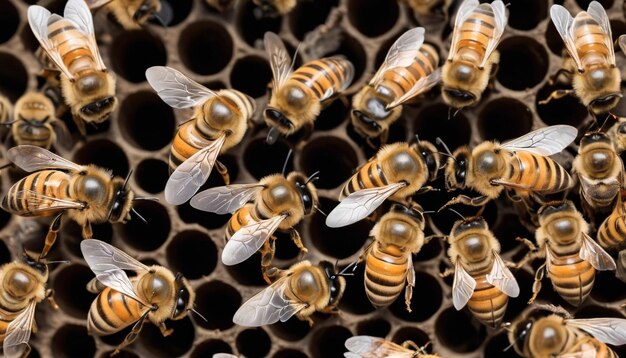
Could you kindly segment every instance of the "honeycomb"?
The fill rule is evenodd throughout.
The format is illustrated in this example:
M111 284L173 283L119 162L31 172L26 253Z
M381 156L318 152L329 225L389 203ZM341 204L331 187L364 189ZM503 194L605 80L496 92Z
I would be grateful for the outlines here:
M229 218L198 211L186 204L176 207L165 204L163 193L170 142L178 122L186 119L184 111L175 111L160 100L145 80L144 70L152 65L166 65L179 69L210 88L235 88L253 96L261 107L266 101L266 87L272 74L260 41L265 31L277 32L293 50L306 34L336 15L342 40L333 52L347 56L356 65L355 81L346 94L353 95L377 69L393 41L405 30L418 25L426 27L426 40L446 55L452 29L443 21L417 17L410 8L394 0L301 0L293 12L281 18L257 19L251 0L239 0L225 14L216 13L202 0L171 0L175 19L165 28L154 23L135 31L124 31L101 12L94 16L103 60L117 75L117 91L121 104L108 123L89 129L87 140L77 140L71 149L58 148L59 153L79 163L92 163L112 169L115 174L125 176L131 167L135 169L131 184L139 195L159 197L160 202L138 202L136 208L148 220L148 226L135 218L125 225L94 225L94 237L111 243L147 263L158 263L185 274L197 291L196 308L208 321L193 316L167 324L175 333L164 339L156 326L146 324L137 342L122 352L119 357L209 357L216 352L230 352L247 357L339 357L344 352L343 343L352 334L382 335L397 342L411 339L444 357L515 357L513 350L502 351L508 344L504 330L491 331L472 319L466 309L457 313L451 302L451 281L437 275L447 264L444 243L433 239L414 258L417 273L411 313L407 312L401 299L386 309L375 310L364 295L362 264L349 282L338 316L314 315L315 326L294 319L258 329L234 326L231 318L239 306L264 286L258 254L243 264L226 268L217 258L224 244L224 226ZM548 16L549 7L556 2L576 12L587 8L589 0L509 0L509 23L500 46L501 60L495 83L477 107L464 110L451 119L436 90L414 105L406 106L401 120L392 127L389 142L411 140L414 134L431 141L440 135L451 149L489 139L502 140L519 136L536 127L562 123L580 127L588 118L587 110L571 97L540 106L536 104L554 89L546 81L560 66L563 44ZM94 296L83 289L93 275L80 256L80 228L67 220L50 258L71 260L71 264L53 264L49 284L61 309L55 311L46 303L40 304L35 317L40 331L31 337L32 357L108 357L129 330L103 338L87 335L86 316ZM287 168L311 173L320 170L319 191L322 209L328 213L336 204L341 185L358 165L374 153L349 125L349 100L337 100L320 114L310 140L296 144ZM27 24L26 8L36 0L1 0L0 5L0 92L14 101L27 90L35 89L39 65L32 53L38 45ZM358 258L373 224L363 221L346 228L330 229L324 225L324 216L317 213L298 226L310 260L339 260L342 267ZM291 144L283 140L272 146L265 144L265 131L262 125L248 132L242 144L222 157L234 182L248 183L280 170ZM532 236L507 204L499 201L488 204L484 215L502 244L503 258L519 260L526 251L513 238ZM623 284L610 273L598 273L592 295L575 313L576 317L624 316L619 307L626 297ZM525 268L514 272L522 290L521 296L510 300L505 320L511 321L527 310L534 273ZM288 238L279 237L275 265L285 268L301 259L298 250ZM615 38L626 31L622 1L601 0L609 15ZM427 234L448 233L457 217L448 211L429 216ZM423 195L418 200L427 211L437 209L451 196L444 191ZM25 220L0 211L1 236L8 238ZM561 304L574 311L553 290L546 279L538 302ZM2 172L3 193L23 174L11 170ZM56 13L62 13L65 0L43 0L38 2ZM6 240L0 243L0 263L11 261L11 252ZM205 187L223 185L218 174L214 172ZM568 169L574 150L561 158ZM42 240L35 240L26 246L40 249ZM615 113L626 116L624 100ZM312 59L304 51L299 57L302 62ZM624 54L618 53L619 64L624 65ZM619 355L626 355L624 347L615 349ZM70 118L62 118L74 129ZM42 220L42 234L48 228ZM441 179L434 186L444 187Z

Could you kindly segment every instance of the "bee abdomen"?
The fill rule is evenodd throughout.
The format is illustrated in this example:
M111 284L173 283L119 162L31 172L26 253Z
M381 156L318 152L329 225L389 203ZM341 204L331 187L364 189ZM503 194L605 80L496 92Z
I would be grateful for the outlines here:
M469 48L479 53L480 58L484 57L489 40L494 36L495 20L495 16L490 5L486 4L482 4L475 9L463 23L460 27L461 28L454 30L459 32L458 48L461 49L464 47Z
M565 300L574 306L580 305L586 298L589 294L593 286L595 277L595 270L587 261L580 259L577 252L576 254L559 257L555 255L550 263L549 276L555 290Z
M199 130L195 120L192 120L180 126L175 135L172 141L171 150L169 159L170 171L172 172L182 163L200 150L211 144L211 143L215 138Z
M380 165L375 158L364 165L349 181L344 187L342 193L344 197L352 193L360 190L384 186L389 184L387 179Z
M514 182L529 188L532 191L546 193L557 193L568 189L573 186L573 180L567 171L560 165L550 158L527 152L520 151L515 154L515 158L511 160L510 169L510 177Z
M366 259L365 277L364 280L366 293L371 303L377 307L389 306L400 294L404 288L407 274L409 256L397 247L392 245L387 246L385 249L380 249L380 245L376 242Z
M354 75L354 67L349 61L340 57L333 57L329 58L325 58L312 61L305 64L296 70L291 76L289 80L295 81L309 88L318 99L322 99L329 89L332 89L334 93L340 92L350 84Z
M424 45L419 51L412 64L407 67L395 67L385 72L383 76L383 79L377 87L384 87L392 92L394 99L398 99L410 90L415 84L419 80L433 73L436 68L439 61L438 55L431 46Z
M41 209L43 204L38 200L28 200L27 196L18 194L23 191L32 191L56 198L64 199L68 197L67 188L69 181L69 175L61 171L51 170L44 170L29 175L23 178L13 185L5 196L2 201L2 208L14 214L22 216L45 216L54 214L55 210L41 211L35 211Z
M225 236L226 240L230 239L234 234L244 226L247 225L250 218L250 214L251 204L244 206L235 212L231 217L228 222L228 224L225 232Z
M494 328L499 327L504 317L508 303L508 296L492 285L487 282L485 274L478 276L474 276L477 285L472 296L468 302L468 308L475 318L482 322L484 324Z
M598 230L597 238L600 245L606 249L611 249L622 245L626 236L626 223L625 219L618 210L612 213L609 217L607 217Z
M585 55L592 53L600 54L606 57L610 51L604 40L604 32L595 20L586 12L582 12L577 15L573 24L574 34L574 42L580 58L584 66L586 61Z
M88 329L91 334L102 335L112 334L121 330L138 320L145 312L148 308L144 307L140 307L138 302L130 298L119 292L107 287L98 296L92 303L88 316Z

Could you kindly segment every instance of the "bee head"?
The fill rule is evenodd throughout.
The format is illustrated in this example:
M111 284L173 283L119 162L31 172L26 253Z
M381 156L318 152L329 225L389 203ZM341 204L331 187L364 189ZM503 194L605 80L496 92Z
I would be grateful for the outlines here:
M176 293L174 310L171 319L174 320L179 320L183 318L187 315L189 311L193 310L193 306L195 299L195 294L193 290L187 280L178 272L175 279L175 287Z
M329 306L335 306L341 298L343 294L344 289L345 285L345 280L340 274L336 272L334 265L327 261L322 261L318 264L323 271L328 281L329 288L330 294L329 302Z
M297 189L303 204L304 212L305 215L309 215L317 205L318 201L317 192L315 187L313 183L318 179L317 175L319 172L313 174L307 178L301 173L297 172L293 172L288 175L287 180L293 183Z
M416 135L417 142L411 146L418 154L424 162L428 173L428 178L431 182L436 179L440 165L440 155L435 146L431 143L426 141L421 141Z
M108 217L110 223L124 222L129 218L134 198L134 192L128 188L128 184L130 177L133 174L131 169L123 182L118 178L113 179L113 185L114 195Z

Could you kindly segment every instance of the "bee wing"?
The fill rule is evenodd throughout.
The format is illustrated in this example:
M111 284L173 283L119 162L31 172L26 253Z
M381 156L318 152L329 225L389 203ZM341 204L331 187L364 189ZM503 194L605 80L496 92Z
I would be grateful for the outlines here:
M167 202L174 205L180 205L189 200L208 179L222 147L226 136L222 135L210 144L193 155L179 165L169 178L166 184L164 191L165 197Z
M228 266L238 264L246 260L260 249L263 244L276 230L280 224L286 217L286 215L275 216L269 219L263 220L249 224L239 229L228 241L223 249L221 258L223 263Z
M58 211L68 209L82 209L85 207L83 203L76 201L56 198L42 194L32 190L20 190L15 195L15 201L24 201L30 213L33 214ZM13 211L5 205L6 198L2 203L2 208L10 212Z
M232 354L226 353L217 353L212 356L212 358L238 358L237 356Z
M458 257L455 266L455 272L454 276L452 292L453 304L456 310L461 310L467 303L473 294L474 290L476 286L476 282L472 276L464 269Z
M190 202L191 206L199 210L220 214L232 213L240 208L250 201L257 192L263 188L263 185L257 184L235 184L231 185L212 188L203 191L195 195Z
M626 33L625 35L621 35L618 40L618 43L622 51L626 54Z
M326 59L334 59L342 61L346 61L346 63L352 68L344 74L348 76L341 83L341 88L335 88L334 86L330 86L327 90L319 100L321 102L322 102L330 98L334 95L343 91L350 86L352 82L354 74L354 67L352 63L348 61L342 56L333 56Z
M40 147L29 145L21 145L9 149L7 153L7 158L17 166L25 171L30 172L46 169L59 169L71 171L82 171L83 167L59 156L47 150Z
M486 275L486 281L510 297L518 297L520 292L519 286L515 278L498 253L493 251L494 260L492 268L489 274Z
M602 29L604 33L604 40L605 44L609 51L607 60L610 64L614 65L616 64L615 60L614 47L612 37L612 32L610 22L606 12L602 5L598 1L593 1L588 5L587 13L599 24Z
M600 341L609 344L618 346L626 344L626 319L612 318L592 318L590 319L567 319L566 324L580 329L588 333Z
M441 73L440 69L436 69L433 73L425 77L420 78L405 94L394 101L387 106L387 109L395 107L420 94L427 91L439 82L441 78Z
M147 69L145 73L147 81L163 101L172 107L179 109L192 107L203 103L208 99L216 95L216 93L189 78L180 72L172 68L164 66L154 66Z
M66 67L55 45L51 43L48 37L48 24L51 18L57 19L59 16L55 14L54 15L49 11L43 7L38 5L29 6L27 13L29 25L34 35L40 44L42 49L47 53L48 57L55 65L62 72L70 79L74 79L74 77Z
M275 323L279 321L285 322L295 314L305 308L306 304L289 300L285 298L284 293L289 276L285 276L255 295L247 301L238 309L233 318L234 323L242 326L253 327L266 325Z
M356 336L348 338L345 342L345 346L351 353L357 353L355 357L369 358L384 357L395 357L399 358L404 357L409 358L413 356L414 352L397 344L378 337L368 336L363 335L361 336Z
M565 44L569 54L575 62L578 70L582 72L583 68L582 63L579 57L575 43L573 29L574 19L566 8L560 5L554 4L550 10L550 14L552 21Z
M583 243L579 253L579 257L588 262L597 270L601 271L612 270L616 270L616 264L612 257L597 243L590 237L587 234L583 233Z
M406 185L405 183L395 183L386 186L360 190L349 195L340 202L328 215L326 219L326 225L333 228L347 226L365 218L369 215L389 197Z
M454 27L452 38L450 52L449 50L448 60L452 60L457 50L457 44L459 39L460 33L460 29L463 23L466 19L472 12L475 8L479 6L479 0L464 0L457 12Z
M420 48L424 41L424 36L425 30L421 27L417 27L407 31L398 38L393 44L389 50L383 63L372 79L369 84L373 86L377 85L386 71L396 67L407 67L411 65L418 53Z
M283 85L292 73L293 63L282 41L279 36L272 32L266 32L264 36L264 45L269 57L270 64L273 75L273 91L275 91Z
M23 311L12 321L7 325L6 336L3 343L3 347L4 357L13 358L25 357L30 351L30 347L28 344L31 334L34 322L35 309L36 305L36 301L33 299Z
M591 344L587 343L584 343L578 347L580 351L572 353L568 353L557 355L557 358L596 358L597 356L597 351L595 347Z
M86 36L89 48L98 64L98 69L102 71L106 71L106 67L100 55L97 43L95 38L95 34L92 15L89 8L84 0L69 0L66 5L64 12L64 18L76 25L79 30Z
M502 144L502 148L511 151L524 151L529 152L543 156L548 156L559 153L569 145L576 137L578 132L576 128L568 125L555 125L547 127L541 128L504 143Z
M504 31L507 24L508 19L505 6L501 0L497 0L485 5L489 6L493 9L495 23L492 36L489 41L483 58L480 67L484 67L493 51L494 51L499 43Z
M144 272L150 269L143 264L117 248L102 241L94 239L88 240L83 240L80 245L83 256L88 265L101 283L132 298L146 306L150 306L138 297L130 280L124 270L129 270L137 272Z

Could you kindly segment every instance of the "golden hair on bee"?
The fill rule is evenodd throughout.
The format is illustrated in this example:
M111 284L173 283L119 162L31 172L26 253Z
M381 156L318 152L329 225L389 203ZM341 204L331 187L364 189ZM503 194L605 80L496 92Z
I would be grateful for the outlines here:
M447 10L450 6L453 0L403 0L412 10L417 17L423 17L426 19L430 17L447 19L448 15Z
M173 15L173 11L168 3L162 2L159 0L84 0L94 14L98 10L103 9L112 15L125 30L135 30L139 29L143 26L151 19L155 19L165 27L170 22ZM163 10L163 14L159 13Z
M38 92L28 92L19 98L15 105L14 117L15 119L11 126L11 130L12 138L16 145L35 145L49 150L58 140L64 145L68 143L71 135L68 130L63 121L56 117L54 105L50 99L42 93Z
M258 11L254 11L257 18L268 17L275 17L282 16L286 15L294 9L297 4L297 0L253 0L253 2L257 7Z

